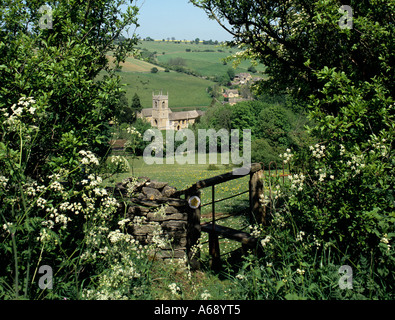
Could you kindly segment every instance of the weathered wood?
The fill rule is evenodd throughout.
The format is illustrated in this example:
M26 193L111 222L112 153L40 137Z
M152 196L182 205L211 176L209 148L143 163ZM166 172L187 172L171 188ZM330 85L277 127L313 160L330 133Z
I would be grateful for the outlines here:
M186 190L187 191L190 189L194 189L198 190L204 188L210 187L214 185L240 178L249 174L254 173L261 169L262 168L261 164L257 163L252 163L251 166L250 170L247 169L244 175L235 175L233 171L226 173L220 175L196 182L192 187Z
M194 270L200 269L200 264L199 260L200 256L200 253L197 248L198 242L201 236L201 224L200 226L201 218L201 211L200 206L194 209L189 206L187 208L188 215L187 226L187 254L190 267ZM195 189L190 189L186 197L187 202L191 197L196 196L200 198L201 194L199 190Z
M251 217L251 223L266 224L265 213L260 203L260 196L263 192L263 181L262 183L263 170L259 170L250 174L249 191L250 189L249 196L250 207Z
M209 251L211 258L211 269L215 270L216 271L220 270L221 266L220 252L219 239L218 235L212 230L209 233Z
M247 246L254 247L255 247L257 243L257 239L253 237L249 234L248 233L237 230L227 227L216 224L214 230L214 232L218 235L223 237L226 238L237 241ZM213 232L213 227L211 223L208 223L201 226L201 231L208 232L208 233Z

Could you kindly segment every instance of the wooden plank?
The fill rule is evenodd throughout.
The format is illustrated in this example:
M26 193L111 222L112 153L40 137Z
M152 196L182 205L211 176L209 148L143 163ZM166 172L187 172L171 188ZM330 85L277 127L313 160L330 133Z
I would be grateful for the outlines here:
M215 233L225 238L226 238L240 242L245 245L252 246L250 247L256 246L257 242L257 239L253 237L249 234L248 233L233 229L228 227L222 226L216 224L214 230ZM211 223L208 223L201 226L201 231L208 232L208 233L213 232L213 227Z
M262 224L266 225L266 219L264 210L260 203L260 196L263 192L263 184L262 179L264 171L262 169L250 174L249 191L250 191L249 196L250 205L251 223L253 224L257 223L258 224Z
M234 172L233 171L226 173L220 175L196 182L191 188L184 190L184 192L190 190L188 189L193 189L198 190L204 188L210 187L214 185L237 179L250 174L258 171L262 168L261 164L257 163L252 163L251 166L250 170L245 170L245 174L244 175L240 175L234 174Z
M199 240L201 236L201 216L200 205L198 208L194 209L189 206L187 208L188 212L187 227L187 253L190 266L194 270L200 269L200 264L199 260L200 256L200 252L198 250L194 255L193 253L196 249L192 249L197 245ZM196 196L200 198L200 190L190 190L189 194L186 195L186 200L189 200L190 197Z

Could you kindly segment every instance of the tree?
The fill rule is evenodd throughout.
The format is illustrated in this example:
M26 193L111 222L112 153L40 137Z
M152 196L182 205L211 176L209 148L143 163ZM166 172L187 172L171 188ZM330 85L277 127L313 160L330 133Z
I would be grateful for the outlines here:
M52 28L39 26L42 15L39 11L39 5L37 1L8 0L8 5L2 4L0 37L2 45L0 47L1 82L0 109L15 104L21 96L34 97L38 106L45 106L47 115L40 124L40 134L32 151L25 173L30 176L38 177L57 165L67 166L73 162L79 149L84 148L89 149L101 157L106 155L110 136L108 121L113 115L120 98L120 77L114 73L121 62L125 60L127 52L131 52L137 41L136 36L116 43L124 29L136 22L137 7L130 5L124 13L119 8L108 4L112 1L91 2L77 5L65 0L48 2L52 5ZM109 51L113 52L114 68L110 68L107 55ZM97 78L101 71L104 77Z
M380 283L391 283L385 290L390 292L394 290L395 279L389 270L394 269L395 257L389 246L389 235L394 236L395 213L392 187L395 183L394 136L395 49L393 38L395 31L395 0L361 1L348 1L354 13L352 27L345 26L343 18L345 14L337 0L314 1L192 0L195 5L203 9L233 35L234 39L227 43L245 50L232 57L239 61L246 59L253 59L266 65L269 79L260 83L260 92L290 93L294 101L308 109L309 117L316 123L307 132L320 142L294 154L288 152L283 155L286 163L293 161L304 169L302 176L294 174L286 204L295 225L300 230L306 230L325 243L334 243L340 260L346 258L356 264L372 261L375 273L380 275ZM231 27L225 26L225 19Z
M153 67L152 69L151 67L151 73L158 73L158 71L159 71L157 67Z
M95 249L90 235L106 240L117 219L117 201L100 185L103 180L100 174L107 169L105 161L109 150L110 122L116 112L117 107L125 101L119 78L115 71L137 42L136 36L116 42L127 26L137 25L136 15L139 9L132 5L124 7L131 1L106 1L33 1L12 0L0 2L0 137L0 217L8 232L0 232L0 299L19 299L22 294L24 299L37 299L44 298L59 299L66 295L72 299L80 298L85 284L111 266L112 261L96 264L96 254L90 255ZM44 261L60 281L49 292L38 289L36 273ZM46 23L41 23L43 3L52 5L52 10L46 9ZM108 51L112 52L113 65L108 62ZM71 283L78 283L79 288L71 289ZM98 225L107 226L99 230Z
M137 93L135 93L132 100L131 109L132 109L134 114L135 114L142 111L142 107L140 99Z
M126 123L130 124L136 120L136 113L141 112L142 108L139 96L135 93L132 100L130 106L128 100L124 92L123 93L122 91L121 96L119 99L119 103L116 108L116 117L118 121L119 124Z
M237 54L237 58L255 59L267 66L266 73L270 78L262 84L264 88L271 91L290 92L304 101L313 93L318 95L324 84L324 80L316 75L325 65L344 72L356 83L362 83L380 75L386 88L391 92L395 92L395 83L393 70L395 45L389 34L394 34L394 1L378 0L374 5L367 2L351 1L350 5L354 12L352 29L340 28L338 24L344 13L339 11L339 2L334 0L316 1L292 1L284 2L272 0L267 1L237 0L192 0L194 4L206 11L209 16L215 18L235 39L226 43L230 46L240 46L245 52ZM332 105L325 106L328 112L337 112L340 106ZM229 23L230 28L223 22Z
M235 78L235 69L233 68L228 68L227 73L231 81L232 80Z

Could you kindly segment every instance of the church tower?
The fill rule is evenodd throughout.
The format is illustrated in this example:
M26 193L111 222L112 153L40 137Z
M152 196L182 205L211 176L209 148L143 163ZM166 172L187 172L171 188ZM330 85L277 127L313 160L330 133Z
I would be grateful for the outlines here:
M160 130L165 130L169 128L169 115L170 111L168 105L168 94L164 96L162 92L156 96L153 92L153 102L152 117L152 121L151 126L156 127Z

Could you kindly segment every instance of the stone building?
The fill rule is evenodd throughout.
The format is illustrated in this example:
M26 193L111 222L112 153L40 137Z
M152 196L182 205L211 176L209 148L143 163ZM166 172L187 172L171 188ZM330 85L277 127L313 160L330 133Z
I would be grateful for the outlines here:
M156 127L160 130L175 130L177 131L188 127L188 125L195 123L196 119L201 116L204 112L195 110L189 111L173 112L169 107L169 95L164 95L161 91L161 93L157 95L153 94L153 107L149 108L143 109L141 113L138 113L138 117L147 119L153 127Z

